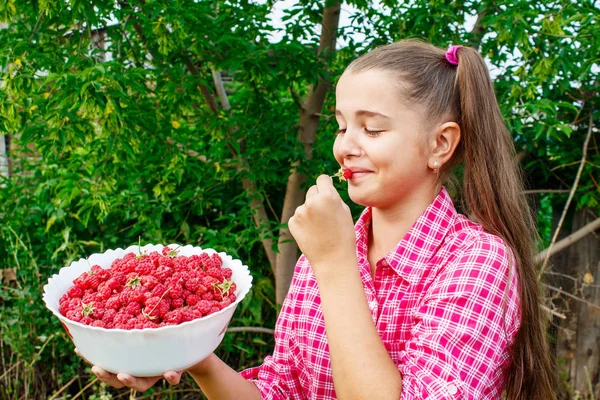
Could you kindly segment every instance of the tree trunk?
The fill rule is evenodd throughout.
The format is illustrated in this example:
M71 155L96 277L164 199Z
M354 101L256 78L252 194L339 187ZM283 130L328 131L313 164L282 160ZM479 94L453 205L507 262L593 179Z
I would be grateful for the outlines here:
M580 301L570 298L561 298L562 307L567 315L567 319L561 322L557 337L557 353L559 373L566 378L566 383L574 392L578 392L585 398L590 398L590 386L595 392L596 399L600 394L600 310L584 302L600 305L600 237L596 234L590 234L583 238L561 254L553 257L556 272L576 279L556 278L552 281L565 291L573 294L585 301ZM587 209L576 211L573 221L573 232L597 218Z
M317 85L309 90L306 100L301 108L298 131L298 139L304 146L305 155L307 160L312 158L312 149L315 138L319 120L319 115L324 104L325 96L331 85L331 80L323 78L324 74L319 77ZM287 227L280 229L279 234L278 248L279 252L276 259L276 298L277 304L282 304L290 286L296 261L298 256L298 248ZM335 51L340 11L340 2L335 2L323 10L322 29L318 53L320 60L327 66L329 56ZM302 187L306 177L299 173L297 169L299 163L294 163L287 183L282 213L281 222L286 224L294 213L296 208L304 202L305 191Z

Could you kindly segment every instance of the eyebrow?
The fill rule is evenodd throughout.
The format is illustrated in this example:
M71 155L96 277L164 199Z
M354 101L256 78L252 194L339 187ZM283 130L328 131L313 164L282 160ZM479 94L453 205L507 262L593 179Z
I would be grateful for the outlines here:
M393 119L390 117L385 115L378 112L366 110L358 110L353 114L358 117L381 117L387 119ZM343 116L341 111L337 109L336 108L335 113L336 115Z

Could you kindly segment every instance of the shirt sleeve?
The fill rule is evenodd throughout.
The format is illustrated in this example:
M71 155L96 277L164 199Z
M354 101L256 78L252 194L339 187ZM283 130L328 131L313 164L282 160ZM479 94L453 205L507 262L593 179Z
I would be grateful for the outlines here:
M301 397L302 391L292 359L292 326L298 288L296 271L295 272L288 293L283 303L282 308L277 320L274 334L275 345L273 354L265 358L262 365L239 372L244 378L254 383L258 388L261 394L261 398L267 400L281 400ZM306 257L302 256L296 265L296 270L307 263Z
M447 265L441 268L436 279L428 289L414 317L415 323L411 336L399 356L399 370L402 376L402 400L417 399L483 399L500 398L504 380L504 372L510 360L509 349L520 324L520 317L516 268L512 254L499 238L488 236L486 240L477 240Z

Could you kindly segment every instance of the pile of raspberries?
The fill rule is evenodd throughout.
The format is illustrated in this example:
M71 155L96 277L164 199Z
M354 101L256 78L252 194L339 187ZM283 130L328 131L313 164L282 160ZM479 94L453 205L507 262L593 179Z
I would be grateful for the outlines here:
M206 316L219 311L235 301L236 284L231 280L232 270L222 266L222 258L217 254L209 255L205 253L189 256L178 255L177 250L164 247L161 253L155 252L136 254L132 252L119 259L114 260L109 270L94 264L89 272L85 272L74 280L73 285L59 300L59 312L68 319L88 325L110 329L136 329L155 328L178 324Z

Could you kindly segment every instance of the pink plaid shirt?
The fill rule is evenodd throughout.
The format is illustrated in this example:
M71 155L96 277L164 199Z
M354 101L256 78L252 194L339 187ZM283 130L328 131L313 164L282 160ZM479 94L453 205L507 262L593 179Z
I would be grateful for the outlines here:
M367 241L372 209L366 208L356 224L357 258L364 289L373 320L381 339L402 376L402 399L499 399L504 385L504 376L510 361L509 349L520 325L520 311L517 276L514 259L502 240L484 231L482 227L457 213L446 190L442 189L394 250L378 261L375 276L371 277L367 254ZM296 266L293 280L276 325L274 354L265 358L261 366L242 371L242 376L256 384L264 399L336 399L327 340L317 283L307 259L302 255Z

